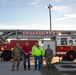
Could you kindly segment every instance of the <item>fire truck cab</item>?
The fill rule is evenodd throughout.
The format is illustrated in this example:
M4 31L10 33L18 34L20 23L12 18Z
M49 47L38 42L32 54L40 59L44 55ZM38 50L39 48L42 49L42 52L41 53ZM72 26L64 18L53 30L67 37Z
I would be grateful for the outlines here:
M73 60L76 58L76 38L72 36L70 36L66 34L67 35L63 34L65 35L57 35L56 40L56 55L59 56L66 57L67 59L72 61Z

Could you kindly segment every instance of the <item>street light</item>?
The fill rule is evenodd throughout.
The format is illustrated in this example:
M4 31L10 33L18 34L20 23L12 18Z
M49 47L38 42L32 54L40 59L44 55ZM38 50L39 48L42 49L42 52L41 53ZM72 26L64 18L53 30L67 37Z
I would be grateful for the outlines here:
M48 10L49 8L49 12L50 24L50 31L51 29L51 9L52 7L49 3Z

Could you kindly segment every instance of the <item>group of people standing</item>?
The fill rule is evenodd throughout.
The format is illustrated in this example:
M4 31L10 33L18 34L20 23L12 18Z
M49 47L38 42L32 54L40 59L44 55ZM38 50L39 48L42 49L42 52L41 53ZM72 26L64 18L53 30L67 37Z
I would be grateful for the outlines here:
M15 47L14 48L12 52L13 58L12 71L14 71L15 65L16 65L16 69L19 70L19 65L22 57L23 64L24 66L24 70L26 70L26 60L28 64L28 70L30 70L30 52L32 49L32 54L34 57L34 68L35 66L34 70L38 70L36 69L40 70L41 69L41 65L43 60L43 55L46 61L46 65L50 66L48 65L51 64L51 63L53 52L50 48L50 45L48 45L46 50L44 52L44 48L41 46L40 46L38 41L37 40L35 44L32 48L31 50L31 46L30 48L29 44L27 41L25 47L21 48L23 47L21 47L19 42L17 42ZM51 56L50 57L50 55L51 55ZM51 59L50 60L50 58L51 58ZM16 64L16 63L17 63L18 64ZM37 65L37 63L38 63L38 64Z

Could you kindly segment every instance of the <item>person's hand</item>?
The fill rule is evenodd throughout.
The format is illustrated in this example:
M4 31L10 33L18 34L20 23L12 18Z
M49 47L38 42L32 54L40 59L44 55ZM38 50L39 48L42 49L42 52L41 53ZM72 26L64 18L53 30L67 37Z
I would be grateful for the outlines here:
M26 55L30 54L28 53L30 52L26 53Z
M28 53L25 54L28 55Z
M53 55L54 58L56 55Z

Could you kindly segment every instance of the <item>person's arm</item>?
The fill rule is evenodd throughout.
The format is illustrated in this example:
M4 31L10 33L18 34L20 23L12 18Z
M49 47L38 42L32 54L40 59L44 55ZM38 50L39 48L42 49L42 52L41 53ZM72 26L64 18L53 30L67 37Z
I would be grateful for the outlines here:
M23 52L26 56L28 53L26 53L26 50L24 46L23 51Z
M32 48L32 54L34 57L34 45Z
M30 47L28 52L26 53L29 54L30 54L31 50L31 47Z
M15 54L15 46L14 49L12 51L12 56L16 55Z
M44 57L46 57L46 49L45 52Z
M27 53L28 54L29 54L31 50Z
M44 49L41 45L41 53L43 57L44 54Z
M26 53L23 49L23 53L26 54Z
M52 48L50 51L52 52L50 52L51 54L52 59L54 57Z
M21 46L21 53L20 54L22 58L23 55L23 50Z

